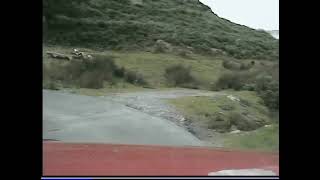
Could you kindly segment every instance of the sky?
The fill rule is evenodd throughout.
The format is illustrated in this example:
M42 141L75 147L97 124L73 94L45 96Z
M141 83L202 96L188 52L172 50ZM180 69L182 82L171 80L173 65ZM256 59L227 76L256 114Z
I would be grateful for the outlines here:
M274 30L279 30L279 0L199 0L203 3L210 7L214 13L221 17L229 20L235 23L247 26L255 29Z

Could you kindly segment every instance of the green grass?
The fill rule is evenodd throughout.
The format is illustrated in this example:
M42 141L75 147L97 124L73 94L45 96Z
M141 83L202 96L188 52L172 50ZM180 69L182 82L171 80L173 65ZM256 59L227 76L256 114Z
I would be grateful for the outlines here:
M227 95L218 95L214 97L208 97L204 96L200 97L185 97L174 99L169 100L169 102L176 106L177 109L181 111L187 116L197 120L201 120L205 122L210 121L204 116L207 114L212 114L220 112L227 114L231 111L229 110L224 110L220 107L229 106L233 106L233 112L238 112L240 113L246 111L254 116L266 119L266 120L270 121L268 114L268 109L260 103L261 99L257 96L255 92L249 91L229 91L223 91L221 92L229 95L233 95L238 98L243 99L249 102L251 106L244 107L238 102L233 101L228 98L227 99Z
M192 59L186 59L175 55L169 54L156 54L145 52L140 52L120 53L114 52L115 60L117 64L126 68L139 72L154 86L159 87L163 87L167 86L165 76L164 78L165 69L171 66L179 64L183 64L185 66L191 66L191 74L197 79L205 83L202 84L209 84L216 81L220 73L224 70L221 66L222 60L220 59L214 59L209 57L201 56L196 56Z
M102 56L112 56L116 64L120 67L124 66L127 70L131 70L139 73L143 75L144 79L149 83L151 87L156 88L164 88L168 87L164 74L165 74L165 69L169 67L174 65L181 64L186 67L190 66L192 75L196 80L200 81L200 89L210 89L212 85L216 82L220 75L226 72L230 72L230 70L225 69L222 65L223 60L232 58L224 56L219 57L199 55L193 54L191 58L185 58L177 55L171 54L131 51L99 51L91 49L81 48L82 51L86 52L95 56L97 55ZM79 48L75 47L72 48L64 46L43 46L43 62L45 66L50 67L58 64L61 65L64 65L68 63L64 61L58 61L51 58L46 55L46 51L52 51L71 55L70 54L73 48ZM256 64L251 70L253 71L258 68L261 67L260 63L256 63ZM269 66L273 64L273 62L267 61L262 61ZM248 63L255 59L248 59L246 60L240 60L247 63Z
M239 149L269 151L278 151L279 143L278 125L269 117L268 110L264 105L260 104L261 99L257 96L255 92L247 91L223 91L218 95L214 97L207 97L203 96L199 97L184 97L176 99L171 99L167 101L172 104L190 120L199 126L203 126L205 131L210 122L210 118L213 116L207 116L215 113L220 112L227 115L232 112L236 112L241 113L245 111L254 116L260 118L266 119L269 125L271 122L271 127L262 127L252 131L242 131L236 134L224 133L220 134L218 138L222 138L223 143L224 147L232 149ZM246 107L241 106L239 102L233 101L226 97L226 95L221 95L221 93L230 94L241 99L243 99L250 105ZM232 107L232 110L225 110L220 107Z
M272 127L263 127L251 132L242 132L238 134L228 134L224 135L224 146L228 148L246 149L255 150L265 151L278 152L279 150L279 126L278 124L274 124L270 126Z
M197 79L203 82L204 85L208 85L208 89L210 83L214 83L222 72L226 70L220 65L225 57L215 58L208 56L193 55L192 59L184 58L177 55L169 54L156 54L148 52L140 52L112 51L96 51L88 49L83 49L87 52L94 55L98 55L113 56L116 64L125 68L142 74L147 81L154 87L159 88L167 87L166 80L164 76L165 69L173 65L182 64L185 66L191 66L191 74ZM54 63L51 58L47 57L45 53L47 51L53 51L68 54L72 53L72 48L68 47L59 46L55 46L51 47L46 46L42 49L44 50L43 55L44 62L46 65L50 65L50 63ZM60 63L66 63L64 62L57 62Z

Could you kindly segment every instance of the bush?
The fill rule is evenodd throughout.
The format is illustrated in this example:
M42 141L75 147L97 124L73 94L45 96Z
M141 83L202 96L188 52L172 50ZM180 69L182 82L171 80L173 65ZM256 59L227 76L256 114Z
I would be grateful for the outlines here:
M43 71L44 75L44 79L52 81L61 81L64 86L68 86L72 85L79 86L85 88L93 88L95 89L103 87L103 82L106 81L113 83L115 82L113 75L115 74L120 77L124 75L124 68L118 68L111 57L99 56L90 61L72 61L64 63L51 63L50 68L44 65Z
M279 108L279 82L269 75L261 75L256 78L256 90L258 94L263 100L265 105L272 110L278 110Z
M75 61L71 61L68 65L65 66L65 68L68 73L68 74L65 79L65 81L74 81L78 80L82 73L84 73L86 71L85 67L82 62Z
M224 68L231 70L248 70L252 68L254 64L254 61L253 61L250 63L245 63L243 62L239 63L234 61L228 60L224 60L222 65L223 65Z
M112 58L111 57L97 56L91 61L84 61L83 64L85 66L85 70L88 71L98 71L102 73L106 73L109 72L113 73L117 68L117 67L114 62Z
M211 88L214 90L229 89L240 90L244 90L246 89L251 90L255 90L255 77L261 72L257 71L251 72L247 71L241 72L243 71L238 71L234 72L231 72L223 74L219 77L216 83Z
M245 63L241 63L240 68L240 70L248 70L252 68L253 66L253 64L251 63L247 64Z
M165 53L166 51L166 49L162 46L155 46L154 49L154 51L152 52L157 53Z
M199 84L196 82L192 82L190 83L185 83L180 85L180 87L184 88L193 89L199 89Z
M44 89L55 90L59 90L59 88L57 84L53 82L49 81L51 82L45 82L43 83L43 87Z
M188 56L188 52L183 50L179 50L178 53L179 56L186 58L190 57Z
M258 92L267 90L268 89L270 84L272 80L272 76L270 76L265 74L261 74L259 75L255 78L256 88L256 89Z
M244 106L248 106L246 107L251 106L251 102L245 99L241 98L240 99L240 104Z
M142 85L146 85L149 83L147 83L142 75L132 71L128 71L125 75L125 80L130 83L133 84Z
M61 81L65 79L65 74L66 74L62 67L63 67L63 66L56 63L52 63L54 62L50 63L50 66L44 66L43 71L44 74L43 77L48 80L59 81Z
M191 55L192 53L192 51L184 49L177 49L177 54L181 57L188 59L192 59Z
M279 108L279 91L265 90L267 91L263 91L259 93L260 97L264 100L264 104L272 110L278 110Z
M172 46L168 43L162 40L158 40L155 44L154 49L154 53L164 53L171 52L172 50Z
M244 86L240 89L244 90L249 91L255 91L256 87L256 84L252 83L248 83L250 84L244 84Z
M239 63L228 60L224 60L222 65L223 65L224 68L231 70L239 70L240 68L240 64Z
M216 84L215 85L216 89L231 89L240 90L244 84L242 79L240 75L240 73L228 73L221 75L218 80Z
M265 105L272 110L278 110L279 106L279 65L275 64L274 66L268 66L260 67L258 70L250 72L232 72L221 75L211 89L214 90L228 89L241 90L256 91L258 95L262 98ZM253 60L248 66L253 66Z
M142 85L147 85L148 83L144 80L143 76L135 72L129 71L127 72L124 67L119 68L113 61L112 57L104 56L99 56L90 61L74 61L66 62L66 65L59 63L60 64L52 63L50 66L50 68L46 66L43 67L44 81L61 81L63 84L63 86L68 86L72 85L79 86L85 88L95 88L93 89L103 88L104 80L112 84L116 84L116 80L114 76L121 78L125 78L126 81L133 84Z
M228 111L234 110L235 108L235 106L233 105L226 104L224 105L219 105L218 107L223 110Z
M90 72L86 72L81 75L79 80L79 84L81 88L89 88L96 89L103 88L103 86L104 74L98 71L88 71Z
M254 130L262 126L262 124L258 123L256 120L252 119L251 119L247 116L241 114L237 112L231 112L229 115L229 117L231 124L236 126L237 128L238 129L244 131L249 131Z
M169 84L176 86L177 86L190 83L195 82L195 80L192 76L190 70L191 72L191 68L187 68L181 65L176 65L166 68L165 73L165 75L164 75L167 80Z
M121 78L125 76L126 69L123 67L119 68L116 68L114 72L114 75Z
M213 114L215 115L209 115L210 117L210 121L208 123L208 128L211 129L215 129L219 131L220 132L225 132L229 131L232 125L229 119L226 117L222 115L218 114Z
M105 57L100 56L96 57L91 61L83 61L81 62L73 61L68 64L66 68L68 71L68 80L74 82L78 82L79 87L99 89L103 87L103 81L107 81L111 82L113 79L113 73L117 67L116 66L114 62L110 57Z

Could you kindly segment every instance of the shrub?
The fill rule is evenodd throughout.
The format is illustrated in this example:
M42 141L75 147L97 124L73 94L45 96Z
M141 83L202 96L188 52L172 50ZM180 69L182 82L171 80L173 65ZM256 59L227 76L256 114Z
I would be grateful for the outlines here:
M256 84L252 83L248 83L250 84L244 84L244 86L240 89L244 90L249 91L255 91L256 87Z
M233 105L226 104L224 105L219 105L218 107L222 109L222 110L229 111L236 109L235 108L235 106Z
M181 57L189 59L192 59L191 55L192 53L193 52L188 50L182 49L178 49L177 52L177 54Z
M221 75L218 79L216 83L210 88L213 90L229 89L239 90L243 90L256 91L263 101L263 104L272 110L277 110L279 107L279 65L275 64L274 66L265 66L261 67L254 71L249 72L232 72ZM248 65L252 66L253 62Z
M43 87L44 89L55 90L59 90L59 88L57 84L53 82L49 81L51 82L45 82L43 83Z
M176 86L185 84L195 82L195 80L191 74L191 68L187 68L181 65L176 65L166 68L165 73L165 75L164 75L167 80L169 84Z
M240 99L240 104L244 106L251 106L251 102L245 99L241 98Z
M84 73L86 71L85 67L82 62L75 61L71 61L70 63L65 66L66 71L68 72L68 77L67 75L65 80L70 81L78 80L82 73Z
M190 82L192 83L186 83L179 85L183 88L194 89L199 89L199 87L198 83L194 82Z
M247 71L243 72L239 72L237 71L235 72L231 72L223 74L219 77L216 83L211 88L214 90L226 89L243 90L247 88L251 89L252 91L255 87L255 78L259 72L258 71L252 72Z
M104 74L98 71L88 71L90 72L86 72L81 75L79 80L79 84L81 88L87 88L98 89L103 87Z
M132 71L128 71L125 75L125 80L130 83L133 84L142 85L146 85L149 83L147 83L142 75Z
M87 61L74 61L66 62L66 65L60 64L51 64L50 68L46 66L43 67L44 81L50 81L48 80L57 81L61 81L65 87L67 84L68 86L73 85L79 86L85 88L92 88L97 89L103 87L104 81L106 81L112 84L116 84L116 80L114 76L121 78L125 78L126 81L133 84L142 85L146 85L148 84L144 79L142 75L135 72L129 71L127 72L124 67L119 68L114 62L112 57L107 56L96 56L93 60Z
M215 115L208 115L211 117L209 117L210 119L208 123L208 128L211 129L215 129L219 131L220 132L226 132L230 130L232 124L231 124L230 120L226 117L222 115L218 114L213 114Z
M255 79L256 86L256 90L259 92L260 91L264 91L268 89L270 84L272 80L272 76L270 76L265 74L262 74L258 75Z
M85 70L88 71L96 71L105 72L114 72L117 67L114 62L112 58L111 57L97 56L91 61L84 61Z
M243 62L239 63L234 61L228 60L224 60L222 65L223 65L224 68L231 70L248 70L252 68L254 64L254 61L253 61L250 63L245 63Z
M158 40L155 44L154 49L154 53L162 53L171 52L172 50L172 46L168 43L162 40Z
M114 72L114 75L121 78L125 76L126 69L123 67L119 68L116 68Z
M271 109L272 110L278 110L279 108L279 91L265 90L267 91L263 91L259 93L260 96L263 100L265 105Z
M223 65L224 68L231 70L239 70L240 68L240 64L229 60L224 60L222 65Z
M265 105L272 110L278 110L279 108L279 83L277 77L275 77L268 75L262 74L256 78L256 90L258 94L263 100Z
M44 76L46 79L55 80L59 80L61 76L61 74L63 73L59 72L60 67L55 63L50 63L50 65L46 66L45 67L43 70Z
M262 124L256 123L258 122L253 119L251 119L247 116L241 114L237 112L231 112L229 115L229 117L231 124L236 126L237 128L238 129L244 131L249 131L254 130L262 126L260 125Z
M107 81L111 82L115 80L113 80L113 75L117 68L112 58L103 56L99 56L90 61L72 61L65 63L51 63L50 68L46 66L43 68L45 78L54 81L60 81L65 85L63 86L70 85L77 85L81 87L88 88L95 88L95 89L103 87L103 81Z
M182 57L187 58L189 57L187 51L181 50L179 50L178 53L178 55Z
M215 86L217 89L231 89L240 90L243 85L244 85L241 78L240 73L227 73L222 75L221 75L218 80Z
M253 66L253 64L251 63L247 64L245 63L241 63L240 68L240 70L248 70L252 68Z

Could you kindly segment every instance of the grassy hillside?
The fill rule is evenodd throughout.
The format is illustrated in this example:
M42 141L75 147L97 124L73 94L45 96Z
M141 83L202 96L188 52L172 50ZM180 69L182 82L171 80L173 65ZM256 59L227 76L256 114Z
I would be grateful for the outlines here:
M119 67L123 67L128 70L139 73L143 76L150 86L155 88L159 88L168 87L168 85L164 75L165 75L165 69L172 66L181 64L187 67L190 67L192 76L196 78L200 83L201 89L210 89L212 85L216 83L218 79L223 73L230 72L230 70L223 68L223 61L231 58L223 57L217 57L198 55L193 55L189 58L182 57L178 55L161 53L154 53L138 51L132 51L128 52L111 50L109 51L97 51L90 49L81 49L95 56L104 56L106 57L111 56ZM52 47L44 46L43 51L43 57L44 63L48 68L53 65L68 64L67 62L63 62L55 61L44 53L47 51L53 51L68 54L73 51L71 47L66 47L56 46ZM260 61L260 62L270 66L270 65L275 64L273 62L265 61ZM66 68L61 68L57 69L56 74L62 74L61 72ZM252 70L260 69L260 63L257 63ZM250 62L249 58L248 60L241 60L244 62Z
M262 100L255 92L249 91L231 91L223 91L226 95L221 95L214 97L208 97L204 96L196 97L182 97L182 98L167 100L171 103L186 117L188 125L190 123L194 132L198 135L200 139L209 142L216 142L218 137L223 140L222 143L224 147L235 149L247 149L278 152L279 148L279 126L275 119L271 118L268 108L264 105ZM240 102L229 100L228 95L231 95L240 99ZM212 134L212 130L220 132L219 134L215 133L209 137L207 134ZM235 133L233 133L235 129L242 130Z
M244 26L239 25L218 17L216 14L212 13L210 8L204 5L197 0L89 0L85 1L81 0L71 0L67 2L60 0L44 0L44 38L46 44L53 44L85 47L118 50L122 49L137 50L148 50L153 47L157 40L163 40L175 46L182 48L192 47L196 53L204 53L209 54L211 48L222 49L231 56L238 58L273 59L278 59L278 40L274 39L271 35L263 31L257 31Z
M191 121L197 121L193 123L200 123L205 124L206 127L210 129L218 129L223 132L230 131L232 126L236 126L238 129L247 131L256 129L265 125L271 123L271 121L268 116L268 109L260 102L262 101L254 92L248 91L230 91L226 92L229 95L221 95L213 98L211 97L186 97L170 100L171 103L175 105L178 109L184 113L185 117ZM232 94L235 97L240 98L239 102L231 100L227 97Z

